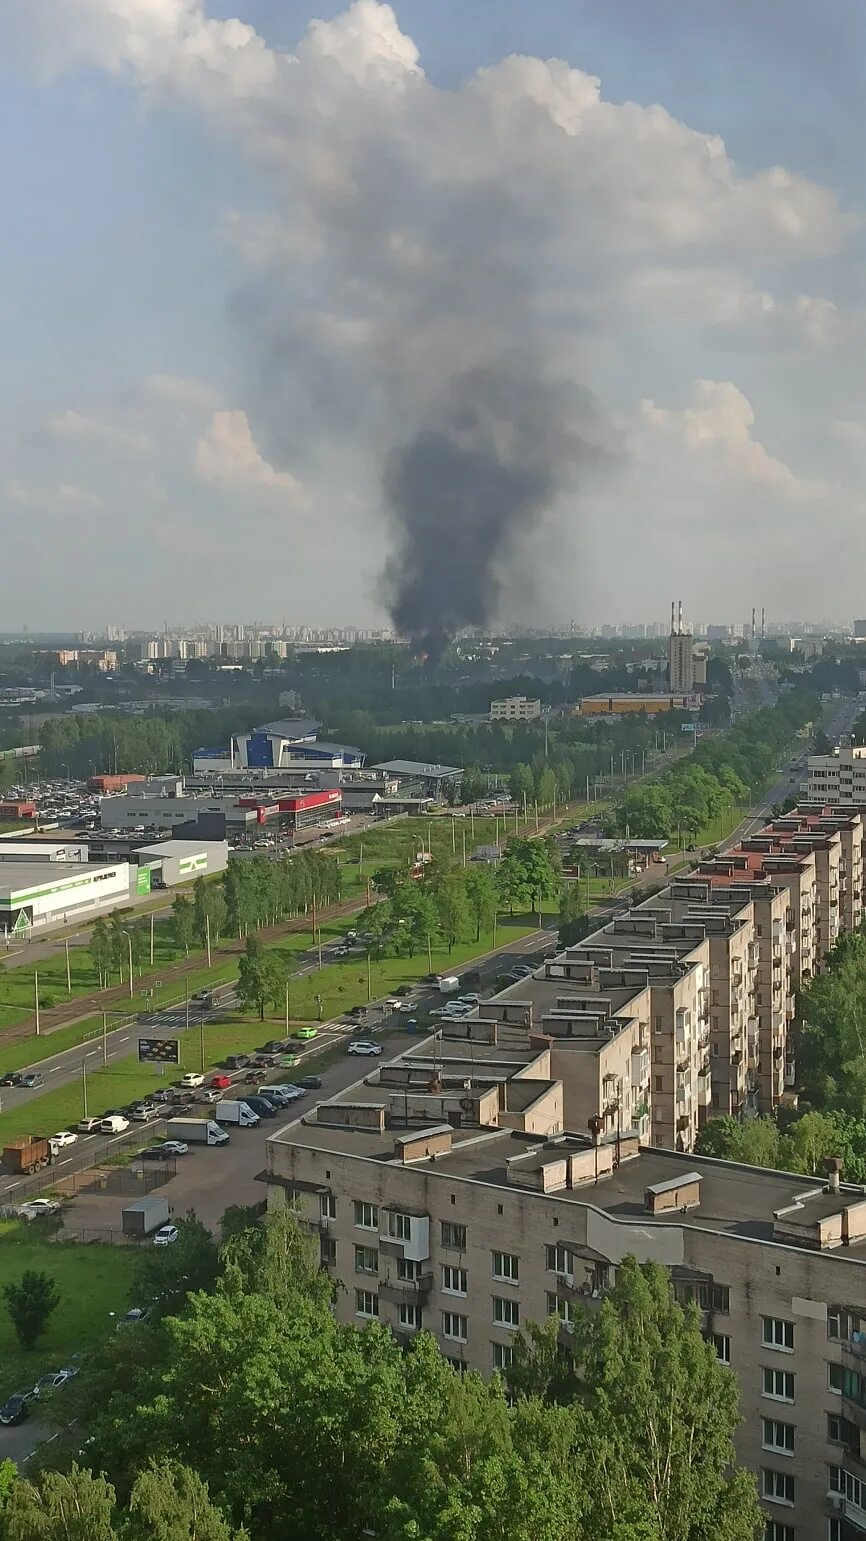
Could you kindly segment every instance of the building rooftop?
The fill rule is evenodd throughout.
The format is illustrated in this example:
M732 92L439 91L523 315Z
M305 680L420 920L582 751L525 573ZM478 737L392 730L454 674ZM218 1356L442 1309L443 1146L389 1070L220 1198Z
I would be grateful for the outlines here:
M401 759L396 759L391 761L378 763L374 769L400 776L413 777L420 777L430 779L447 779L462 775L462 768Z
M260 726L252 731L260 733L267 733L278 736L290 741L298 741L314 737L322 725L319 721L307 718L287 719L273 721Z
M92 881L100 872L115 871L127 864L120 862L97 863L93 862L51 862L25 861L25 862L0 862L0 894L28 892L44 887Z

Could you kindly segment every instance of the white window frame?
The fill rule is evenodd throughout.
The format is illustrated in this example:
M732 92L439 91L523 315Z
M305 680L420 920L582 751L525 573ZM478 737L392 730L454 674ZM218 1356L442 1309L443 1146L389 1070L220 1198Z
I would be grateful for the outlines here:
M367 1320L377 1320L379 1316L379 1300L377 1292L361 1289L355 1289L355 1315Z
M791 1405L794 1401L794 1372L783 1370L770 1366L763 1366L762 1371L762 1394L765 1398ZM775 1391L766 1390L768 1376L772 1376L774 1381L777 1378L790 1379L792 1386L792 1392L791 1396Z
M764 1416L762 1420L762 1448L767 1451L793 1458L795 1452L794 1448L795 1438L795 1426L782 1420ZM790 1431L791 1445L776 1443L775 1433L778 1429ZM770 1431L768 1438L768 1427Z
M387 1215L387 1235L392 1239L404 1242L410 1240L412 1223L411 1217L403 1212L388 1210Z
M493 1321L496 1326L512 1330L520 1329L520 1311L519 1302L509 1297L503 1297L493 1296Z
M513 1365L514 1351L513 1344L506 1344L494 1342L492 1346L492 1357L494 1370L504 1371Z
M454 1341L464 1343L468 1341L468 1318L465 1314L447 1311L442 1311L442 1336L449 1341Z
M420 1305L407 1303L400 1303L398 1310L398 1320L401 1327L411 1330L420 1330L422 1326L422 1309Z
M460 1265L442 1264L442 1293L464 1299L468 1293L468 1270ZM458 1276L458 1284L454 1284L454 1276ZM463 1287L459 1287L461 1275Z
M789 1507L794 1507L796 1492L794 1474L761 1467L761 1497L766 1502L770 1502ZM791 1497L786 1496L790 1490Z
M497 1251L492 1251L492 1276L495 1281L517 1285L519 1281L519 1259L518 1255Z
M794 1323L786 1319L762 1316L762 1346L776 1351L793 1354L794 1350ZM778 1340L790 1338L790 1342Z
M355 1244L355 1272L370 1275L378 1275L378 1249L361 1244ZM372 1255L374 1261L372 1266L364 1266L360 1260L360 1254L365 1253Z
M731 1342L730 1335L714 1333L710 1335L710 1342L715 1349L718 1361L726 1366L730 1366L731 1361L730 1346Z
M396 1262L396 1275L400 1282L414 1283L421 1277L421 1264L419 1260L397 1257Z
M467 1236L467 1226L461 1222L443 1221L440 1224L441 1245L448 1250L466 1252ZM462 1239L456 1241L445 1238L453 1231L462 1232Z
M379 1232L379 1210L377 1205L364 1201L354 1201L354 1223L356 1228ZM369 1213L370 1219L365 1218Z
M319 1204L320 1218L323 1220L331 1220L336 1219L336 1197L331 1193L321 1193L319 1199Z

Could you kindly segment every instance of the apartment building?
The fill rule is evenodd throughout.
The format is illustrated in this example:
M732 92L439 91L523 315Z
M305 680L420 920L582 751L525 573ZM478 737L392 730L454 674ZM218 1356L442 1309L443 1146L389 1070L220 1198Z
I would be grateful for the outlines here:
M846 1541L866 1528L866 1189L841 1186L834 1170L825 1182L641 1146L635 1132L563 1131L564 1090L553 1077L552 1050L516 1054L497 1043L450 1046L437 1037L375 1071L332 1101L320 1104L268 1141L267 1178L271 1205L291 1202L320 1243L322 1264L342 1283L334 1308L343 1322L386 1322L403 1342L424 1327L453 1364L489 1374L511 1363L515 1333L529 1322L557 1315L565 1345L577 1311L595 1308L627 1254L666 1265L679 1299L698 1303L706 1338L739 1377L743 1422L736 1436L738 1459L757 1473L770 1541Z
M540 699L534 699L518 696L490 701L489 721L520 722L538 720L542 714L542 704Z
M866 746L841 746L835 754L809 756L807 764L806 794L810 802L852 806L866 806Z

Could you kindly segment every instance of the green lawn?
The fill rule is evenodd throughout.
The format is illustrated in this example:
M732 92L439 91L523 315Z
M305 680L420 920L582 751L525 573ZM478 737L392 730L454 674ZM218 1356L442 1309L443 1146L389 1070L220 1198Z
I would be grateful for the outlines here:
M0 1305L0 1399L15 1391L30 1389L40 1375L51 1369L62 1368L75 1355L115 1329L111 1311L121 1314L128 1308L131 1277L136 1255L132 1248L54 1242L35 1235L32 1227L16 1222L0 1225L0 1285L18 1281L26 1268L49 1273L56 1282L61 1299L36 1350L26 1354L19 1348L4 1304Z

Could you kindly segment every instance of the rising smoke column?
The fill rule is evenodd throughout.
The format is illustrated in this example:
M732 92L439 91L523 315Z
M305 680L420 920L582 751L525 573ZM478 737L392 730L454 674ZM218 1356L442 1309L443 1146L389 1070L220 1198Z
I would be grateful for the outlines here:
M535 359L525 353L486 369L476 369L452 381L440 415L389 456L383 486L397 547L385 570L386 594L396 629L427 654L438 658L449 638L465 626L485 626L496 613L506 568L517 558L530 562L529 540L570 474L599 462L594 410L587 394L568 382L546 382Z

